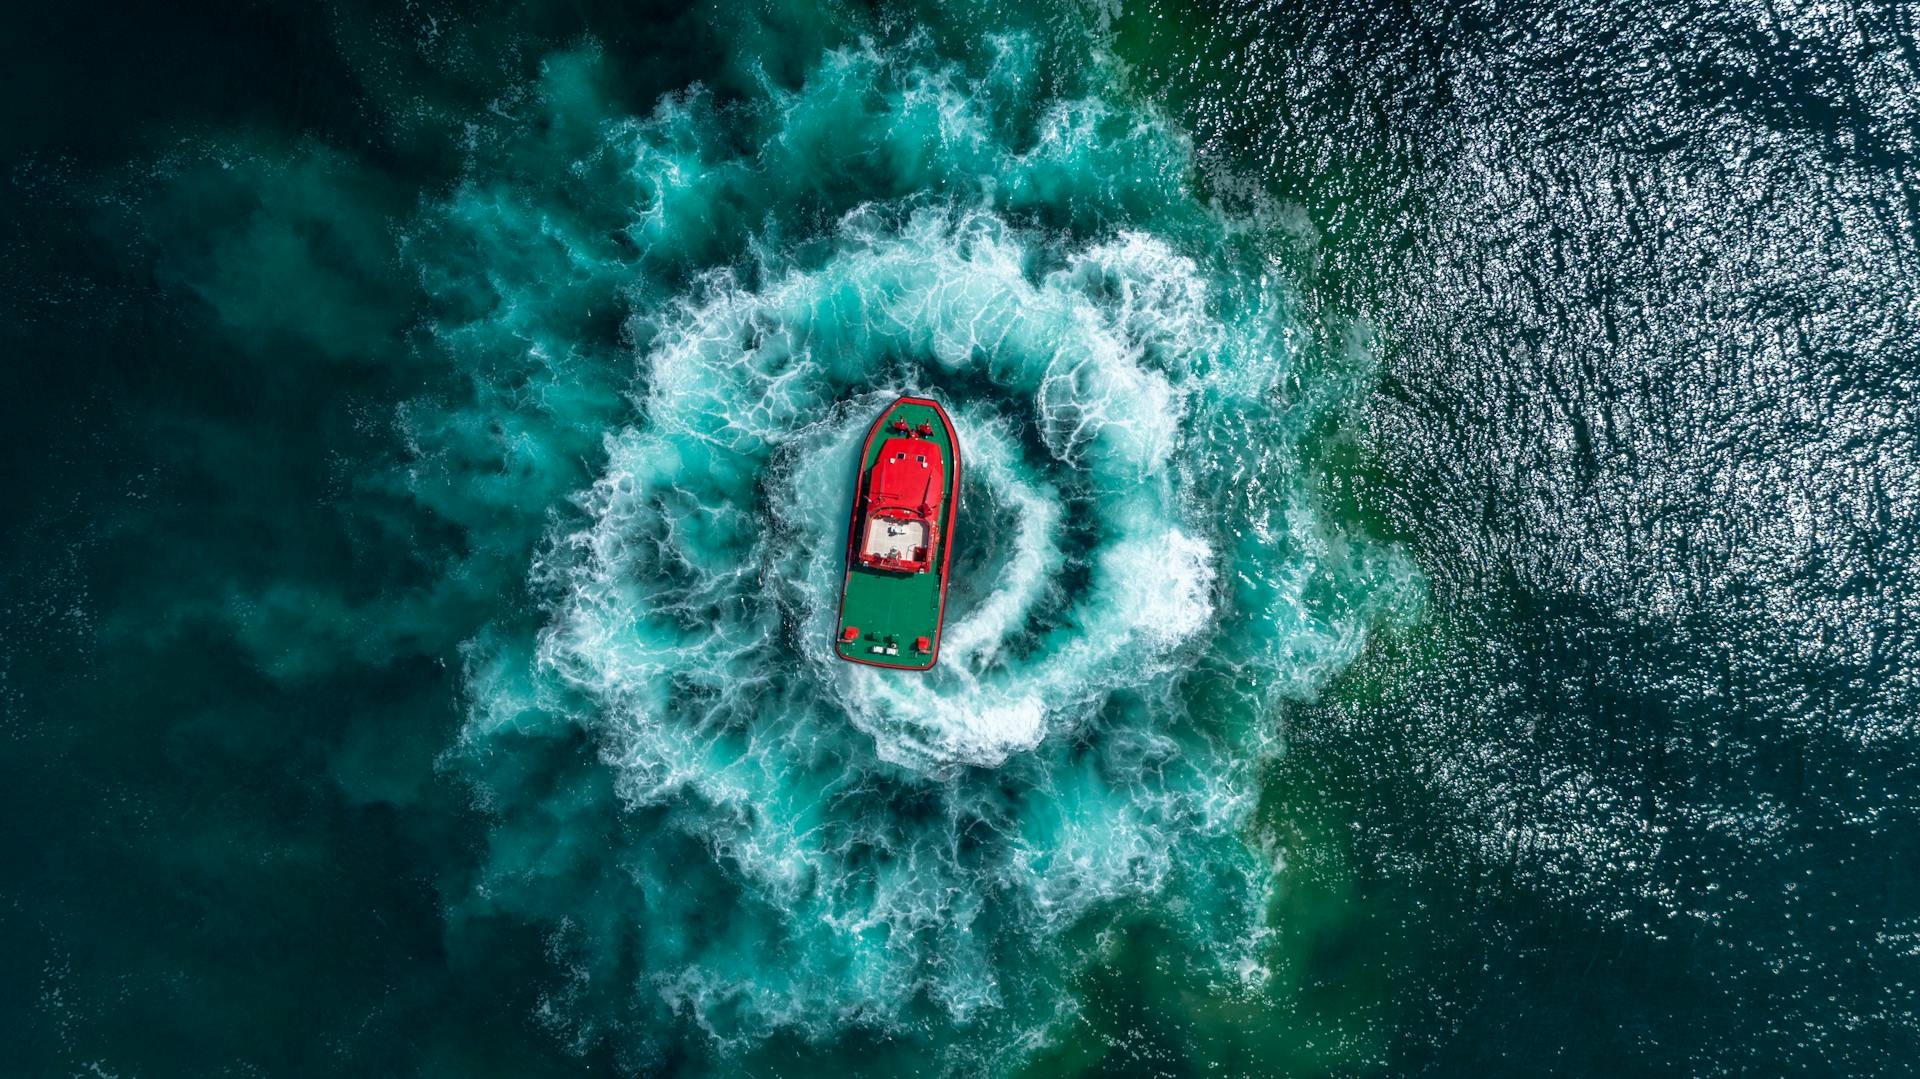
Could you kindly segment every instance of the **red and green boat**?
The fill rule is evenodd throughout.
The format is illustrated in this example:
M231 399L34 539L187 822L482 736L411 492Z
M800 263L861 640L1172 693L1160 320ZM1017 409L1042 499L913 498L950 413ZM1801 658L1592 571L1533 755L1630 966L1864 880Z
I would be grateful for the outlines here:
M928 670L937 661L961 476L960 450L951 422L937 401L903 396L882 412L869 430L859 458L835 648L839 657L853 662L904 670Z

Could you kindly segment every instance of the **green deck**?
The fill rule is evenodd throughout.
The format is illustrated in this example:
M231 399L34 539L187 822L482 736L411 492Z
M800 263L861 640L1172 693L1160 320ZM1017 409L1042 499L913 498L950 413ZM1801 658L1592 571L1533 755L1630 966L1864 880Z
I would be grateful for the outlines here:
M935 433L926 439L940 446L946 465L946 494L939 526L939 548L934 555L934 571L916 574L884 573L861 568L852 556L850 526L848 564L836 637L848 626L859 627L860 637L853 642L834 642L840 657L857 662L913 670L928 670L937 658L942 613L943 583L948 566L947 551L958 506L959 452L938 409L911 399L902 399L881 415L858 468L861 485L856 488L856 508L867 472L875 465L888 434L886 427L899 417L912 425L929 424ZM924 636L933 641L933 653L924 655L913 652L914 639ZM875 654L871 649L892 637L898 655Z

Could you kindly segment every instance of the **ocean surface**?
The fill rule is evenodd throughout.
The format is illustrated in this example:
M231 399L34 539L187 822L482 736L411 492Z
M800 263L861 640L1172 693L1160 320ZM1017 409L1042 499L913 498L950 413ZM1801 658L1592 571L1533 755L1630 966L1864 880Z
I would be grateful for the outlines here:
M839 2L234 3L13 6L0 19L0 340L8 379L0 403L0 1040L9 1075L834 1076L1907 1075L1920 1059L1920 13L1906 3ZM944 401L966 452L963 507L941 664L926 677L854 667L830 656L854 453L871 417L903 392Z

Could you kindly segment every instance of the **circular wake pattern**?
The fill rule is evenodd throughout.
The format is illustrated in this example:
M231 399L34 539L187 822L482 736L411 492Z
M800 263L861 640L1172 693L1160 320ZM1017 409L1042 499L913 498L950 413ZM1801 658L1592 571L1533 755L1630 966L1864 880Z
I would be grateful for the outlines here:
M541 923L567 979L548 998L546 1019L583 1047L607 1041L636 1063L661 1058L678 1022L699 1029L709 1050L735 1054L789 1035L819 1044L854 1030L967 1046L965 1060L1019 1060L1071 1011L1069 981L1096 953L1101 931L1169 910L1197 965L1257 990L1272 865L1244 839L1258 762L1279 748L1278 704L1313 693L1360 652L1371 626L1419 604L1419 583L1401 555L1337 528L1315 505L1313 454L1342 431L1368 376L1364 355L1298 319L1287 268L1305 242L1268 209L1229 213L1193 194L1189 150L1167 125L1126 99L1094 57L1063 68L1033 40L1012 34L948 60L924 40L826 53L797 86L722 107L697 90L666 100L646 119L618 115L599 94L594 53L556 57L508 130L480 142L472 177L410 235L409 250L441 306L432 335L472 373L474 392L457 402L420 402L408 418L422 457L411 482L423 501L460 501L480 558L537 528L532 614L504 617L467 647L470 720L449 765L476 784L494 823L481 881L459 910ZM900 393L937 396L952 411L967 465L942 662L926 676L845 665L831 654L856 451L873 415ZM585 488L564 483L570 460L597 471ZM1050 99L1013 89L1062 85Z
M1032 256L996 217L923 210L896 230L863 215L840 226L841 251L817 271L792 273L753 293L724 281L661 334L648 358L643 423L611 439L608 471L587 503L595 524L569 539L566 598L542 656L574 686L612 704L634 688L679 680L712 687L719 698L785 656L804 657L828 707L871 733L881 756L908 766L995 765L1042 740L1051 720L1090 718L1107 692L1150 685L1213 617L1213 550L1181 524L1183 483L1173 462L1191 397L1208 389L1191 369L1208 340L1194 265L1138 235L1073 253L1037 283L1024 274ZM954 636L932 677L914 679L835 663L829 649L844 562L844 518L853 498L851 467L868 424L895 391L927 389L922 380L950 380L975 490L963 490L969 547L998 570L953 609ZM1169 340L1153 357L1125 320L1166 330ZM1059 578L1074 544L1086 578L1069 591ZM672 706L656 694L641 711ZM1016 431L1037 442L1028 454Z

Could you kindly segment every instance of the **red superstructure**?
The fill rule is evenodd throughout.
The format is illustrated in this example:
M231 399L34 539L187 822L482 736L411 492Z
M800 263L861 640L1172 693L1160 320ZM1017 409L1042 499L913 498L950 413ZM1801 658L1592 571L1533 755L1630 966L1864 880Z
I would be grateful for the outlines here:
M863 501L863 527L856 535L859 564L875 569L905 573L923 573L932 569L932 554L940 545L938 529L945 496L945 468L940 445L919 436L933 433L924 423L918 432L899 419L892 425L896 436L883 441L878 459L870 473Z

